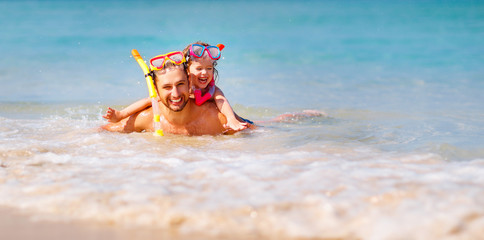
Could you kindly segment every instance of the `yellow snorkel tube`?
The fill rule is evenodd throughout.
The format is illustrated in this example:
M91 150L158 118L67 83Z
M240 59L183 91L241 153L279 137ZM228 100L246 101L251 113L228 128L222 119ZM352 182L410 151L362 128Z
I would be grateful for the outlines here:
M138 63L142 70L145 75L145 77L147 85L149 91L149 95L151 99L153 111L154 133L155 136L164 136L163 132L161 128L160 115L160 111L157 99L157 94L153 81L152 77L149 73L149 69L147 65L142 58L139 53L136 49L131 50L132 55Z

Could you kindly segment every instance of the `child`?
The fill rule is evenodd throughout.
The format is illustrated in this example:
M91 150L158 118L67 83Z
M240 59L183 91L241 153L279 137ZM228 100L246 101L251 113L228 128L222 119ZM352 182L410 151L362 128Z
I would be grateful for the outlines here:
M224 127L228 129L232 129L237 131L242 130L248 127L247 122L240 118L238 118L229 104L223 93L215 84L215 78L214 76L217 72L215 68L218 59L220 58L223 45L217 46L211 46L208 44L201 42L197 42L187 46L183 52L187 60L187 70L192 91L191 97L195 99L195 104L200 105L209 100L214 100L221 113L225 115L227 123ZM132 104L126 108L120 111L108 107L107 113L103 117L110 122L117 122L152 105L149 98L145 99L142 99Z

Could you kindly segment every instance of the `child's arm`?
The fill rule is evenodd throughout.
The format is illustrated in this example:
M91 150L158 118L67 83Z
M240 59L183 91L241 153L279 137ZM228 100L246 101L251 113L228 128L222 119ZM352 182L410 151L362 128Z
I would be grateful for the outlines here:
M149 98L146 98L139 100L120 111L108 107L106 114L102 117L108 120L110 122L116 123L125 118L150 106L151 106L151 99Z
M222 91L221 91L217 86L213 97L217 106L220 111L227 119L227 124L224 125L224 127L238 131L242 130L248 127L248 124L245 122L237 120L237 119L233 110L228 101L225 97Z

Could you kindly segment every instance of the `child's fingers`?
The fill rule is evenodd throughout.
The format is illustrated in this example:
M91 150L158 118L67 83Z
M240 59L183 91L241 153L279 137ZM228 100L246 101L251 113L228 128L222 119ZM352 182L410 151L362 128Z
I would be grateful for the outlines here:
M104 118L110 120L111 116L112 118L113 113L113 109L109 107L108 108L105 115L101 116Z

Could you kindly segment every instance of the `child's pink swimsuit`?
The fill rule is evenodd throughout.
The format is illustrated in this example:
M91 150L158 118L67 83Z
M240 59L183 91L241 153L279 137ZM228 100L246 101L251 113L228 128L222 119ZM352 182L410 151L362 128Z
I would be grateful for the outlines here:
M196 89L194 90L195 102L198 106L202 105L204 103L210 99L211 99L215 91L215 81L213 80L212 79L208 85L209 89L207 93L206 94L202 96L202 94L201 89Z

